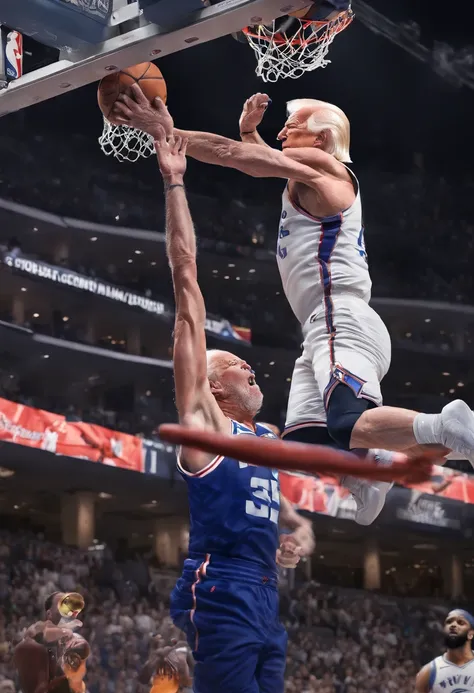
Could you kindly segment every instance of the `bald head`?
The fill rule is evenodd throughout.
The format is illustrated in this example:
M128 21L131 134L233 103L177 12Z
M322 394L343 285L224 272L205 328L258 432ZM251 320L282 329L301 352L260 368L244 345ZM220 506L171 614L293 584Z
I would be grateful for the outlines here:
M327 131L328 137L326 151L340 161L345 162L350 162L350 124L348 119L344 112L338 107L334 105L323 101L312 99L296 99L287 103L287 111L289 118L297 113L301 118L301 120L307 122L307 126L310 131L316 133Z
M236 359L238 362L239 358L230 352L211 349L213 350L207 350L206 354L207 360L207 376L210 381L217 380L221 371Z
M224 413L231 418L236 418L241 421L249 417L253 418L261 408L263 396L259 387L256 382L254 372L246 361L230 352L219 350L207 350L207 374L211 391Z

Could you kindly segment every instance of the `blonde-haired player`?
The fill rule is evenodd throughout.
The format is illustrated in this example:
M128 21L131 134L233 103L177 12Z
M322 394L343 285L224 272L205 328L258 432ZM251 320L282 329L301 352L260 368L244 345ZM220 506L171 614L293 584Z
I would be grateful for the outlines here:
M176 130L168 109L159 99L150 105L138 86L133 85L130 95L120 94L112 115L114 122L133 126L157 138L162 126L170 137L175 134L188 140L188 155L203 162L233 168L255 177L272 177L286 179L278 237L277 260L286 297L303 330L305 348L295 363L284 436L316 443L330 443L347 450L379 449L405 451L427 444L439 446L440 455L451 449L474 462L474 414L461 399L450 403L438 414L425 414L410 410L383 406L380 383L389 368L391 353L390 337L382 320L370 307L371 285L365 248L361 198L358 180L346 163L349 159L350 128L348 119L338 107L321 101L305 99L290 102L288 118L278 136L283 152L266 146L256 131L269 103L269 96L258 94L246 103L240 122L243 143L213 134ZM380 513L389 486L344 479L343 484L352 490L364 515L362 522L369 523Z

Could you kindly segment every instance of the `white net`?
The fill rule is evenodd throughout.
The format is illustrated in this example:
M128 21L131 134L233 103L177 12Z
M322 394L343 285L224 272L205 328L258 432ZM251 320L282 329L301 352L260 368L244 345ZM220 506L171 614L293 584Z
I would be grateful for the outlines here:
M112 155L120 161L136 162L139 158L146 158L155 153L153 137L145 133L130 127L123 125L114 125L104 118L104 126L102 134L99 138L99 143L103 152L108 156Z
M270 25L261 25L245 28L244 32L250 45L254 51L257 59L256 74L266 82L276 82L280 79L288 78L297 79L307 72L326 67L330 62L326 57L334 38L349 25L353 18L352 10L347 10L330 21L326 22L307 21L293 18L292 29L288 33L277 29L275 22Z

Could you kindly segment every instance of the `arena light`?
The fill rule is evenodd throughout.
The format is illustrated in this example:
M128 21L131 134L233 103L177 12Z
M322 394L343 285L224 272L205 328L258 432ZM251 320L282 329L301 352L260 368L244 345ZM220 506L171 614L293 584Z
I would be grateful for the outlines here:
M39 318L40 316L40 314L36 312L34 314L33 312L33 317L35 318Z
M407 382L405 382L405 386L409 387L413 384L409 381Z
M453 394L455 393L455 389L454 388L450 388L452 389L449 389L449 394Z
M63 322L65 322L69 321L69 317L67 316L63 316L63 319L62 317Z
M229 263L228 266L228 268L235 268L235 264L231 263Z
M95 236L93 237L91 237L90 240L91 242L95 242L99 239Z
M446 377L449 377L451 374L448 372L442 372L442 375Z
M101 492L98 494L99 498L104 499L110 499L113 497L112 494L110 494L105 492Z
M425 318L425 323L429 323L431 322L431 318Z
M4 467L0 467L0 478L5 479L12 477L15 473L15 471Z
M457 385L457 387L464 387L464 383L462 382L458 382Z
M25 287L21 287L21 291L23 292L27 292L27 288Z
M45 359L49 359L49 354L44 354L43 357Z

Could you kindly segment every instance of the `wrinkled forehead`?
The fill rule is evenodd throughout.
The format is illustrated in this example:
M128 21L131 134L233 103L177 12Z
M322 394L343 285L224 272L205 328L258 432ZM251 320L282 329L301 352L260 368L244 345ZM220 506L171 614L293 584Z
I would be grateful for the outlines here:
M319 109L308 107L303 107L294 112L287 118L286 125L301 125L306 123L312 114L316 112Z
M218 369L225 368L232 364L241 361L238 357L230 352L222 351L216 351L209 354L207 362L209 369Z

